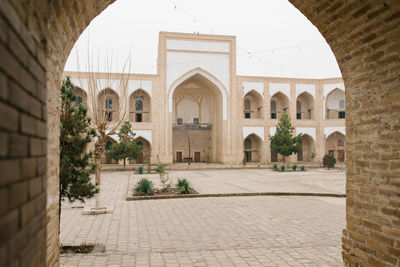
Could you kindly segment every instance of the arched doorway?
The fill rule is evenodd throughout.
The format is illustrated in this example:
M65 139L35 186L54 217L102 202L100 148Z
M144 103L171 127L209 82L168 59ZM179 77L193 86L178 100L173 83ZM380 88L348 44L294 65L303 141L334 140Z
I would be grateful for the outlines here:
M284 94L280 92L278 92L271 97L270 101L271 119L275 119L279 120L282 115L289 112L289 101L288 97Z
M324 153L332 155L336 158L337 162L345 162L345 137L342 133L338 132L334 132L327 137L326 142L326 152Z
M110 137L107 137L106 139L104 151L104 156L101 161L102 164L116 164L119 163L108 156L108 152L113 144L117 143L117 141L116 141Z
M146 139L142 137L139 137L135 139L136 144L142 148L142 154L138 159L134 160L132 160L132 162L138 164L149 163L150 161L151 151L151 147L150 143Z
M307 92L303 92L297 97L296 104L296 118L299 120L313 120L314 118L314 99L312 95Z
M326 102L326 119L345 119L345 107L346 109L345 100L345 94L343 90L336 88L327 95Z
M104 116L105 120L109 122L114 122L118 120L119 114L119 97L117 93L113 90L109 88L106 88L99 92L98 97L97 95L97 100L99 104L98 116Z
M297 161L300 162L311 162L312 160L312 154L315 150L315 142L313 138L307 134L303 134L302 137L301 143L302 147L302 150L301 151L297 153Z
M132 122L151 122L151 97L144 90L140 89L138 89L130 95L129 100L129 120Z
M252 162L259 162L263 161L263 150L262 148L263 142L260 137L254 134L251 134L245 138L243 142L244 156L245 157L247 162L251 163Z
M263 118L263 99L260 95L260 94L253 90L249 92L244 96L243 105L244 118L248 119L253 118L258 119Z
M222 148L222 118L223 112L222 95L219 88L211 81L200 73L196 73L180 83L174 90L172 94L172 112L173 116L172 125L172 150L174 162L200 161L204 160L205 153L209 153L216 162L220 161L223 153Z

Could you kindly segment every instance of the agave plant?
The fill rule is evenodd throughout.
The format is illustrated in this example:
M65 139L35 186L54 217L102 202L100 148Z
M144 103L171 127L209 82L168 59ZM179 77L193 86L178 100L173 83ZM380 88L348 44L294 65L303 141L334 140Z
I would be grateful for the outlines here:
M194 189L192 187L190 182L186 179L178 179L177 182L176 187L181 194L189 194L193 193Z
M153 182L146 178L143 178L139 180L134 189L136 194L139 195L145 196L146 195L153 195L154 193L154 191Z

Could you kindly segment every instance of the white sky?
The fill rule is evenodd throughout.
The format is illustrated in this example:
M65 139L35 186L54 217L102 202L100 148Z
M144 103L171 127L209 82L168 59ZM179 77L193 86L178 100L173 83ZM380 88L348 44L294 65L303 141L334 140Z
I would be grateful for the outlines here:
M121 72L123 64L132 50L130 72L156 74L156 69L158 38L159 31L167 31L176 32L233 35L237 36L237 74L255 76L321 78L342 77L335 58L330 48L318 30L294 7L287 0L249 0L245 1L231 0L141 0L118 0L94 19L78 40L68 59L65 70L72 71L85 71L89 53L93 59L93 71L107 71L105 60L107 56L113 60L112 72ZM76 67L78 57L80 66ZM94 58L99 58L100 64Z

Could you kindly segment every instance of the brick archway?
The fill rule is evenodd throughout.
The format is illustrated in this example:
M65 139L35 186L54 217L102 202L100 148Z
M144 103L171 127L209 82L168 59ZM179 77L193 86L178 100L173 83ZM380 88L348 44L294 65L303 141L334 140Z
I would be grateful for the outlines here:
M102 12L113 0L88 1L84 0L60 1L28 0L5 0L0 3L0 187L1 203L7 203L6 207L0 206L1 225L11 225L0 230L2 234L0 246L0 265L18 264L22 266L52 264L58 263L58 132L59 86L63 68L69 53L76 40L93 18ZM400 133L399 121L400 111L400 83L398 77L400 73L399 45L400 37L400 4L395 0L379 1L370 0L362 1L324 0L319 1L290 0L318 29L328 42L340 66L346 87L347 165L347 227L343 234L343 257L346 265L398 265L400 238L399 203L398 199L400 188L398 180L400 164L398 152Z

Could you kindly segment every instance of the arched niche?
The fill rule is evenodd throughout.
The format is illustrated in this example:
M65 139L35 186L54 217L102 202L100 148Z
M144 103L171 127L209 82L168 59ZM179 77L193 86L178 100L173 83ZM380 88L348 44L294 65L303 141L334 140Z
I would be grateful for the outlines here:
M312 160L312 154L315 150L315 141L311 136L307 134L303 134L302 136L301 143L302 147L301 151L297 153L297 161L302 162L311 162Z
M262 148L263 142L261 138L255 134L250 134L244 139L243 144L244 157L245 157L247 162L260 162L264 159L262 158L263 152L262 154L263 149Z
M336 158L337 162L345 162L346 157L345 154L346 149L345 148L345 143L346 136L341 133L337 131L331 134L327 137L325 142L326 146L326 152L324 153L332 155Z
M151 98L148 93L141 89L139 89L131 93L131 94L129 98L129 120L132 122L151 122Z
M222 156L223 130L223 95L219 87L206 77L199 73L196 73L180 83L173 91L172 98L172 111L173 115L172 130L172 150L174 161L179 161L194 160L199 152L208 151L213 159L219 161ZM190 154L189 151L189 142L190 144Z
M312 95L307 92L303 92L297 97L296 102L296 118L299 120L313 120L314 118L314 99Z
M255 90L251 90L244 96L243 101L243 108L244 118L249 119L253 118L258 119L263 117L263 99L261 95L257 92Z
M272 96L270 100L270 107L271 119L277 119L279 120L282 115L289 112L289 100L287 96L281 92L278 92Z
M345 107L346 109L345 100L345 93L342 89L336 88L329 93L326 98L326 119L344 119L345 117Z
M97 101L98 115L102 122L103 121L113 122L118 120L120 111L119 108L120 107L119 98L118 94L112 89L110 88L106 88L99 92Z

